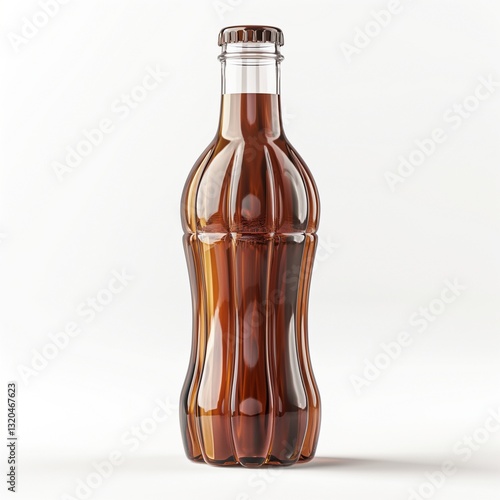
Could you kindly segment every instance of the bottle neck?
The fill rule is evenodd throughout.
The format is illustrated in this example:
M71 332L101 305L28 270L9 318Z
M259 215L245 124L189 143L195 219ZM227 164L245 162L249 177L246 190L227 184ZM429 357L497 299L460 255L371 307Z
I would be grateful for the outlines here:
M222 69L222 94L241 94L245 93L262 94L280 94L280 64L284 57L280 53L279 46L273 43L247 43L241 42L222 45L222 52L219 57Z
M280 96L280 64L283 58L279 50L279 46L273 43L241 43L229 43L222 46L222 52L219 57L222 69L222 99L219 131L222 136L229 139L249 135L255 136L262 135L278 137L282 132L282 126Z

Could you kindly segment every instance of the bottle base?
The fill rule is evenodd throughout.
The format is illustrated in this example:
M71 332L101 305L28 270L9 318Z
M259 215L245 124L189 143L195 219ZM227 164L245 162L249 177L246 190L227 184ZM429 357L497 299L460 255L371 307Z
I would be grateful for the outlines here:
M204 463L216 467L243 467L248 468L271 467L288 467L297 464L301 464L309 462L314 459L314 455L306 456L302 455L297 459L286 461L279 459L272 455L267 459L262 457L241 457L237 459L233 456L220 460L205 459L202 455L195 457L188 457L191 462L202 464Z

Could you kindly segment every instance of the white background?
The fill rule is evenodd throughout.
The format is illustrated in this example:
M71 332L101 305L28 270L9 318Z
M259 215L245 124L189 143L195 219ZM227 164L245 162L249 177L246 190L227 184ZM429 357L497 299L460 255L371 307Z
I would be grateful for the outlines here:
M87 495L101 499L214 498L359 498L408 499L412 488L439 499L497 499L500 487L500 433L477 434L484 441L467 461L455 451L458 441L482 428L490 411L500 411L499 263L500 247L499 133L500 87L459 124L444 119L449 109L473 95L481 77L500 81L500 5L495 0L402 0L397 13L348 60L342 50L388 2L383 0L343 1L239 0L182 2L178 0L72 0L22 44L11 41L41 9L38 1L2 1L0 14L1 108L0 256L2 405L0 436L6 436L6 382L19 382L18 498L34 500L76 497L75 487L95 470L92 464L119 450L126 460ZM322 197L321 248L312 283L310 315L311 356L323 400L323 421L316 461L306 466L261 472L190 464L183 455L176 406L189 357L191 328L189 284L182 250L178 200L191 165L215 134L220 102L217 33L224 25L262 23L280 26L285 34L282 93L287 134L313 171ZM351 382L381 351L380 343L393 341L402 330L408 332L414 342L359 394ZM438 127L446 132L446 140L392 192L384 174L397 171L400 154L406 157ZM103 119L110 119L114 127L79 165L58 180L53 167ZM408 322L411 316L440 296L448 278L466 287L422 333ZM78 323L81 333L33 376L20 373L68 322ZM77 312L78 305L105 289L115 270L134 277L92 321ZM115 103L141 83L149 66L169 73L126 117ZM157 399L170 400L173 411L133 451L121 436L153 418ZM460 467L439 489L422 486L446 459ZM1 470L6 470L6 449L2 443ZM2 499L8 484L1 482Z

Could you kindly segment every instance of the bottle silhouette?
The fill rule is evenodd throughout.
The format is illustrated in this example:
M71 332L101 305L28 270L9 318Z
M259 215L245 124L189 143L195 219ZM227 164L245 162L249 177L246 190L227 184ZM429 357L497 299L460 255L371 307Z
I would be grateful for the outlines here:
M319 200L315 183L305 163L288 141L283 131L279 90L282 35L281 29L263 26L241 26L223 29L219 35L222 69L222 100L219 126L216 136L194 165L186 182L181 203L183 240L191 284L193 311L193 334L191 358L180 401L180 421L185 450L189 459L216 465L260 466L265 464L288 465L309 460L314 456L320 427L320 399L309 357L307 323L309 287L317 239L316 232L319 219Z

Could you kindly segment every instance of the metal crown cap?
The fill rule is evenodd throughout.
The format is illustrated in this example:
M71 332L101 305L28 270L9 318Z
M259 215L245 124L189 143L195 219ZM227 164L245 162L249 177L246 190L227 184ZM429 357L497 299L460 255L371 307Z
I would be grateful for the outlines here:
M232 26L224 28L220 31L218 39L218 45L221 46L228 43L249 42L262 43L266 42L270 43L274 43L280 46L284 45L284 38L283 33L280 29L276 27L256 25L248 25L244 26Z

